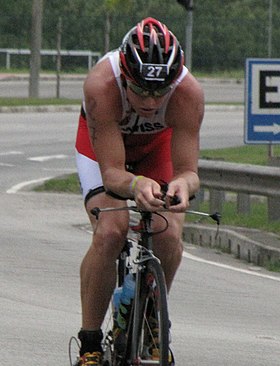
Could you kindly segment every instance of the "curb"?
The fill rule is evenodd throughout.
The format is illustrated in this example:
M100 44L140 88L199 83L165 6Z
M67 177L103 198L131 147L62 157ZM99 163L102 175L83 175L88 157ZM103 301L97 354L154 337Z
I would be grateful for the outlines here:
M2 81L6 82L7 81L29 81L31 75L27 74L18 74L0 73L0 82ZM84 81L87 75L88 74L60 74L60 80L63 81L67 80L68 81ZM55 74L46 74L42 73L44 74L40 74L39 79L41 81L48 81L57 80L57 75Z
M53 113L58 112L79 112L81 107L82 106L78 105L56 105L24 106L0 106L0 113L33 113L40 112L38 113L48 112ZM241 105L225 105L207 104L205 107L205 111L239 111L237 110L243 111L245 106Z
M212 77L214 78L208 77L200 77L196 76L196 79L201 83L225 84L244 84L244 78L230 78ZM25 81L30 79L30 74L28 73L6 73L2 72L4 73L0 73L0 81L21 81L25 80ZM60 76L60 80L67 80L84 81L88 73L80 74L66 74L62 73ZM57 73L40 73L39 80L57 80Z
M72 112L79 112L81 107L80 105L41 105L39 106L4 106L0 107L0 113L33 113L37 112L41 113Z
M245 260L249 263L253 263L259 266L262 266L268 263L280 262L280 247L278 248L259 242L228 228L220 227L217 233L217 226L195 224L193 223L189 223L184 226L183 233L183 240L186 242L204 247L215 248L219 248L228 253L235 255L237 259ZM268 233L273 239L275 239L274 234ZM279 244L280 246L280 239Z

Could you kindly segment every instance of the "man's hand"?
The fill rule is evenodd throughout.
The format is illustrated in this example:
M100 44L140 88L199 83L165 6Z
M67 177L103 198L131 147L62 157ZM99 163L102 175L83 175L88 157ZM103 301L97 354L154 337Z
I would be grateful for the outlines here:
M166 194L166 198L165 200L166 206L170 211L177 212L184 212L189 206L189 192L188 185L185 179L183 178L178 178L168 183L168 188ZM179 203L174 204L173 198L177 196L177 202Z
M140 209L152 211L156 211L161 208L163 208L165 203L162 199L162 194L160 185L155 181L149 178L141 177L142 178L137 180L133 188L133 192L135 201L137 205Z

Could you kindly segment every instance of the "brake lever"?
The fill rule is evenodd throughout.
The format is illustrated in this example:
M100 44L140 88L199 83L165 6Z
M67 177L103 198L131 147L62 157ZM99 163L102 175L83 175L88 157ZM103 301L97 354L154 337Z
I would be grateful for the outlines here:
M92 215L94 215L97 220L99 219L99 215L101 211L100 208L96 207L94 208L90 211Z

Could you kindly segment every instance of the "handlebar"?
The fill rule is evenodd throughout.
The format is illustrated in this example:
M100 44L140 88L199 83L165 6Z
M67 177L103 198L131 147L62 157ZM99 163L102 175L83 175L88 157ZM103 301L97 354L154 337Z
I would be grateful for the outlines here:
M93 208L90 212L96 217L97 221L100 213L104 212L125 211L130 211L137 212L141 214L143 214L148 211L145 211L141 209L140 209L136 206L126 206L122 207L117 207L119 208L113 207L101 208L97 207ZM191 210L187 210L184 212L188 214L197 215L203 217L208 217L210 218L218 224L216 225L220 225L221 218L221 214L218 212L212 213L212 214L199 211ZM168 212L169 210L165 208L161 208L163 209L160 209L155 212L150 213Z

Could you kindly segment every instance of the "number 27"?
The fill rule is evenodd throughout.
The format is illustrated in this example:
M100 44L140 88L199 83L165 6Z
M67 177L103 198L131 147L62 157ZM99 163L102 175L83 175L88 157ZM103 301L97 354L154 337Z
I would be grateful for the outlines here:
M159 77L161 73L162 69L162 67L160 66L150 66L149 65L148 70L147 76L152 78Z

